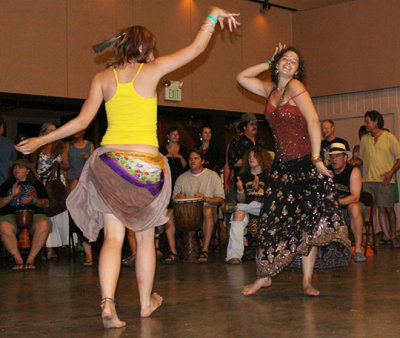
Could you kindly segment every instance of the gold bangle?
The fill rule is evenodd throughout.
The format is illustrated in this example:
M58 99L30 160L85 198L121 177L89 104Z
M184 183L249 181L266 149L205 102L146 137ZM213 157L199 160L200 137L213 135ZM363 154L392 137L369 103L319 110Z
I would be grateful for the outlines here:
M314 156L313 157L312 155L311 160L314 165L316 165L316 163L321 162L322 162L322 158L320 154Z

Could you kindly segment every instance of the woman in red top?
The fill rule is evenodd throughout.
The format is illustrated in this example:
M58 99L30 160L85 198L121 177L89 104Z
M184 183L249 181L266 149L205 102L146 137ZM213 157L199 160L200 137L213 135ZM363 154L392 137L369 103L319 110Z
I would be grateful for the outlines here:
M304 74L304 66L302 57L294 48L279 44L272 60L251 67L238 74L237 79L242 86L253 93L267 98L265 116L271 127L275 139L276 154L265 190L264 203L258 224L257 277L253 283L244 287L241 294L248 295L253 294L263 287L269 287L272 283L271 278L289 265L296 267L302 266L304 293L309 296L318 296L320 292L312 286L311 281L314 268L321 270L346 267L350 259L350 243L347 237L347 228L339 207L335 187L332 180L332 174L323 163L320 154L321 135L319 118L311 99L302 82ZM256 76L268 70L272 72L272 80L261 80Z

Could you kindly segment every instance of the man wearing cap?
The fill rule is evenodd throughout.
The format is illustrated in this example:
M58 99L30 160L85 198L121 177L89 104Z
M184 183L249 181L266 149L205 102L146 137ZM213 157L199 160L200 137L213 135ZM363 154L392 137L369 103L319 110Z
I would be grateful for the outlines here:
M395 196L395 180L394 176L400 167L400 143L393 134L383 129L384 127L384 121L383 116L378 112L374 110L366 112L364 119L364 124L368 133L361 138L360 145L360 158L363 162L363 189L371 194L374 200L374 204L378 209L379 219L380 225L384 233L384 238L378 243L383 244L390 244L394 247L400 247L400 242L397 238L396 233L396 217L394 208Z
M49 200L44 186L35 177L31 171L31 164L26 160L20 159L14 161L9 173L9 177L0 187L0 234L3 245L8 250L15 260L15 265L12 270L31 270L35 269L34 261L36 256L45 243L49 233L51 223L48 217L44 215L44 208L49 206ZM18 231L16 220L16 210L29 209L34 212L33 221L30 231L33 236L31 249L24 265L24 263L19 250L16 235Z
M258 131L257 122L262 121L256 118L255 114L243 114L239 123L238 128L243 130L243 134L236 137L231 141L227 154L229 167L234 173L235 183L231 186L236 186L236 178L242 166L243 158L247 150L256 145L266 149L266 144L265 140L261 138L256 136Z
M366 261L366 258L362 252L362 239L363 217L365 214L366 209L364 204L359 201L362 187L362 177L359 169L347 163L347 161L351 159L352 155L348 147L343 143L332 143L328 155L331 165L329 168L334 174L333 179L336 185L339 197L339 203L341 206L346 223L350 226L354 236L355 242L355 249L354 262L358 263Z
M7 179L7 175L10 167L10 165L16 158L16 153L13 146L12 142L5 137L3 135L5 127L5 123L2 117L0 115L0 185Z

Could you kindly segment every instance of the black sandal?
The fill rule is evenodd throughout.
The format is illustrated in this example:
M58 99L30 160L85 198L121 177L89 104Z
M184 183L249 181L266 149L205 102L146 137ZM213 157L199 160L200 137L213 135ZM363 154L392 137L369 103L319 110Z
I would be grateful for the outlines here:
M208 263L208 251L202 251L197 261L200 264L204 264Z
M174 252L169 252L167 257L163 259L163 264L172 264L176 263L179 259L178 255L173 253Z

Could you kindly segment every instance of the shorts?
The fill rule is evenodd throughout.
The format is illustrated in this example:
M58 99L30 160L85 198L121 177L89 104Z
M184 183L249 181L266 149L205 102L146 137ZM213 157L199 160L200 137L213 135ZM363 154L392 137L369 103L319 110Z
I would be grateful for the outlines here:
M6 215L0 216L0 222L4 221L13 225L15 234L18 234L20 230L18 226L17 227L16 216L15 214L8 214ZM36 221L42 218L49 220L50 224L49 234L52 230L52 224L50 220L46 215L42 214L34 214L33 217L32 225L29 230L30 234L33 234L35 229L34 224L35 226Z
M348 211L348 210L347 206L346 208L342 209L343 216L347 225L350 227L351 227L350 218ZM363 219L365 219L367 214L367 210L365 204L361 202L357 202L360 204L361 208L361 214Z
M374 202L374 206L381 207L393 208L395 201L395 184L391 183L385 186L382 182L363 182L363 190L370 193L372 195Z

